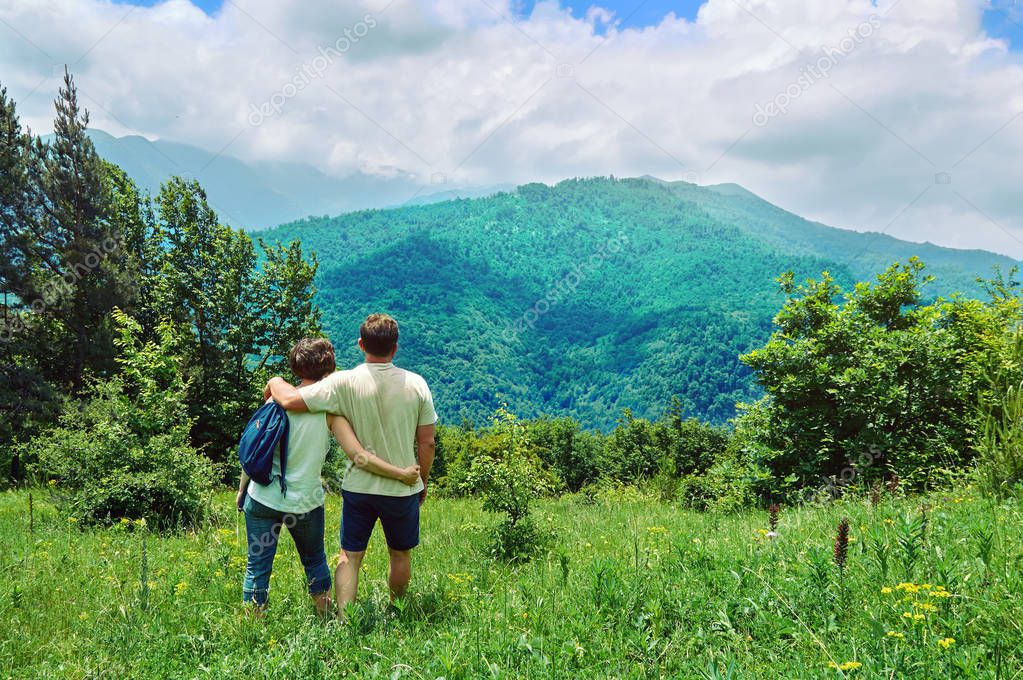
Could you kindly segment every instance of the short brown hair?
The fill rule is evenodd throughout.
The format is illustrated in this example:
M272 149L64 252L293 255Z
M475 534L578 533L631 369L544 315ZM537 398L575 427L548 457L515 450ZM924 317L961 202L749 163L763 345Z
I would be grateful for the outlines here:
M360 335L363 349L371 355L379 357L387 357L395 350L399 337L399 331L397 322L387 314L377 314L369 315L360 327Z
M308 380L319 380L335 370L336 366L334 349L330 341L324 338L303 338L296 343L289 353L289 360L291 369L298 377Z

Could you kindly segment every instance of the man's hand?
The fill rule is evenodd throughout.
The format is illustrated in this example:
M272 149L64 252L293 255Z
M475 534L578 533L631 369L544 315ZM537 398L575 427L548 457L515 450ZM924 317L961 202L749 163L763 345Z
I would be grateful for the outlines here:
M269 380L264 390L264 397L267 399L273 398L277 403L287 411L296 412L307 412L308 408L298 389L279 376L275 376Z
M403 469L400 481L409 486L413 486L418 482L420 473L420 465L412 465Z
M236 507L239 512L243 511L246 494L250 479L247 473L242 468L240 475L239 485L236 498Z
M416 440L418 460L421 466L421 477L424 484L424 488L420 493L420 506L425 502L427 494L426 488L435 457L436 447L436 428L435 424L417 426L416 435Z

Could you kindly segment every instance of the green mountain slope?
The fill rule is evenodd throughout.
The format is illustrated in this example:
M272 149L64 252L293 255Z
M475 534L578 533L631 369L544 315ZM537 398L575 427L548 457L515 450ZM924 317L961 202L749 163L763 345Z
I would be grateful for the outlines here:
M563 412L602 429L612 425L626 407L638 415L658 415L676 395L690 414L721 422L733 415L735 401L754 398L758 392L736 355L764 343L782 299L774 279L789 268L803 279L827 270L845 287L896 260L916 253L935 262L934 296L962 289L975 294L974 277L1014 262L994 254L957 251L828 228L796 217L735 186L704 187L646 179L567 180L553 187L534 183L492 197L304 220L270 229L265 238L285 241L298 238L319 256L318 299L343 366L360 360L354 344L359 322L368 312L385 310L402 323L401 364L424 375L432 383L442 416L448 423L463 417L479 421L502 403L524 416Z

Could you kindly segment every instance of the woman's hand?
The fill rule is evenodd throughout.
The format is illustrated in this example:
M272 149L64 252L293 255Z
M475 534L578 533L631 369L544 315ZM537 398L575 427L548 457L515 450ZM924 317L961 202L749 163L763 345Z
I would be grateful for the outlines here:
M418 482L420 473L420 465L413 465L403 469L400 480L407 485L413 486Z
M236 501L236 507L239 512L243 511L244 504L246 495L246 489L241 489L237 492Z

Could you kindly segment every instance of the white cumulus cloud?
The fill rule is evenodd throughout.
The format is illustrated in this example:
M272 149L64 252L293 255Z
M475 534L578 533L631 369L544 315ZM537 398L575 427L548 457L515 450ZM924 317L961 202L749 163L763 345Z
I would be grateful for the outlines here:
M708 0L692 22L669 14L656 26L623 29L599 1L580 18L551 2L539 2L527 18L514 13L511 0L230 0L211 17L184 0L137 7L100 0L7 0L0 8L0 81L17 101L24 120L37 132L49 132L53 99L64 63L70 65L97 128L181 141L247 159L273 159L306 162L341 177L356 171L476 185L558 179L573 176L650 174L705 183L736 182L799 214L830 224L964 248L987 248L1023 257L1023 209L1018 198L1018 158L1023 150L1023 71L1018 54L983 31L984 2L968 0L737 0Z

